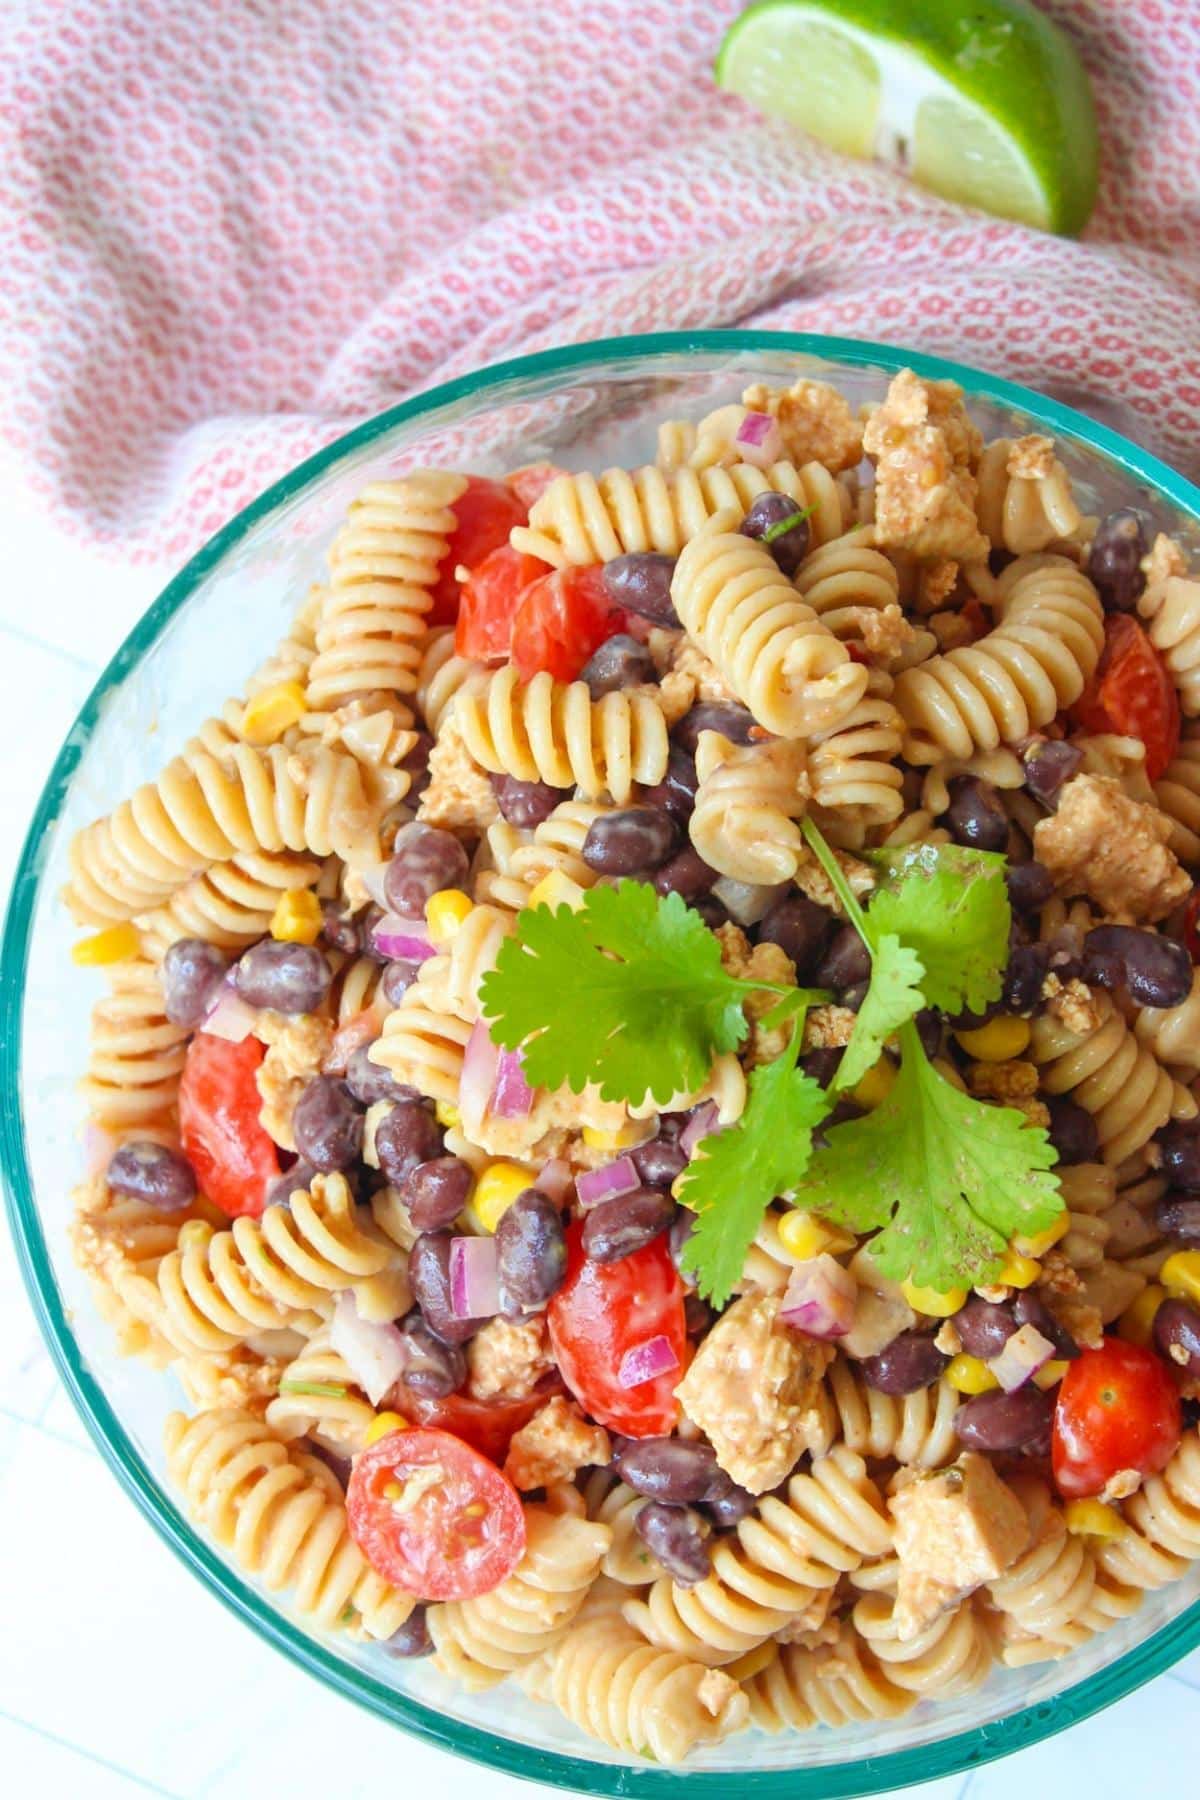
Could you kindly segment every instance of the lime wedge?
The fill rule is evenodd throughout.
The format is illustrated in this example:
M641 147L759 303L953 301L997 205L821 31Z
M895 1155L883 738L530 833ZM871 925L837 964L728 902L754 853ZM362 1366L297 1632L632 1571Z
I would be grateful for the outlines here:
M947 198L1049 231L1071 234L1082 230L1094 202L1097 182L1097 134L1090 84L1073 45L1049 19L1022 0L757 0L729 28L716 61L716 81L771 115L791 121L840 151L889 163Z

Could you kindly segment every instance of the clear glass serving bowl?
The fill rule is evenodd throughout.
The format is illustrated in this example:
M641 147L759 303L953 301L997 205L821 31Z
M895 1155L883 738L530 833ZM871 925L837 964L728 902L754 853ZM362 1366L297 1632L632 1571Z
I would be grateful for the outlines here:
M145 781L281 636L299 598L322 571L322 557L339 517L362 484L425 462L495 472L541 458L591 470L652 459L658 420L698 414L755 378L784 385L803 372L835 382L856 402L879 397L896 368L960 381L985 436L1042 429L1054 435L1089 508L1140 503L1183 539L1200 540L1200 491L1134 445L1081 413L973 369L869 343L788 334L717 332L602 341L519 359L448 384L369 421L293 471L219 532L169 585L114 656L71 730L42 793L13 889L0 976L0 1145L13 1227L33 1303L65 1384L113 1473L170 1546L236 1615L322 1682L410 1732L490 1766L571 1789L626 1795L661 1795L683 1780L712 1795L815 1797L868 1794L965 1769L1039 1740L1126 1695L1200 1642L1200 1572L1146 1601L1139 1612L1061 1663L995 1674L979 1692L944 1704L924 1704L905 1718L795 1735L736 1737L689 1762L685 1775L614 1756L511 1688L465 1695L429 1667L309 1634L281 1603L241 1573L189 1523L164 1476L162 1418L180 1399L170 1378L118 1357L68 1251L69 1194L81 1167L76 1091L96 976L72 966L68 950L76 931L58 900L71 833Z

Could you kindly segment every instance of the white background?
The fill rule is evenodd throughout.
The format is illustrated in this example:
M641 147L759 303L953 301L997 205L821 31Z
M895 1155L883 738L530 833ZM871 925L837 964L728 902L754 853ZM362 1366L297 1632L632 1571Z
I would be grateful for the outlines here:
M318 1687L235 1622L175 1561L106 1472L62 1391L35 1330L6 1233L0 1233L0 1785L7 1796L50 1795L55 1800L120 1800L148 1792L186 1799L259 1800L275 1792L299 1800L347 1800L402 1791L445 1800L505 1800L522 1786L414 1742ZM170 571L126 571L98 562L27 515L11 491L0 489L0 665L4 691L0 751L0 898L4 898L35 798L59 743L103 664ZM1148 1791L1177 1796L1196 1792L1196 1709L1200 1704L1200 1651L1138 1694L1066 1735L982 1770L904 1791L933 1800L1041 1800L1053 1794L1117 1800Z

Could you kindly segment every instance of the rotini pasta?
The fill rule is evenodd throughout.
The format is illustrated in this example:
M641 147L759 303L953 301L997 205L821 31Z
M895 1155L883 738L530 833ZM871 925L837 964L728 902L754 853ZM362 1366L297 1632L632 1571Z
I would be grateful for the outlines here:
M370 1059L393 1075L397 1081L411 1086L430 1099L451 1104L457 1102L465 1050L473 1026L454 1011L446 991L444 966L433 969L426 963L419 977L402 997L400 1006L387 1015L379 1039L371 1046Z
M607 791L619 805L629 800L634 782L652 785L663 779L668 751L666 724L660 707L647 691L611 692L594 702L583 682L559 683L544 671L523 685L511 667L492 673L483 692L462 692L456 704L456 713L469 754L486 770L562 788L577 786L586 798L595 798Z
M691 842L704 861L724 875L743 882L769 884L789 880L795 873L805 844L795 820L805 812L809 788L803 745L785 739L737 748L715 730L700 733L696 762L699 786L689 825Z
M1154 794L1158 807L1171 820L1172 828L1167 844L1182 863L1193 868L1200 863L1200 736L1187 734L1162 778L1154 784Z
M814 733L809 740L809 770L815 814L820 824L841 843L847 830L891 825L903 812L902 773L895 764L900 752L903 721L890 699L866 695L835 728Z
M1200 716L1200 581L1173 575L1147 588L1138 604L1139 613L1146 621L1151 642L1161 655L1178 691L1181 710L1188 719Z
M1068 472L1054 454L1052 441L1041 436L1017 441L1001 438L985 446L978 468L978 511L981 528L994 547L1020 555L1041 551L1076 538L1084 522L1073 496Z
M166 905L137 919L143 951L157 961L172 943L183 937L201 938L228 950L244 948L267 933L273 913L283 892L311 887L321 874L321 864L313 858L297 854L245 851L185 883Z
M1029 1055L1040 1068L1043 1090L1052 1095L1068 1095L1095 1117L1104 1163L1118 1164L1143 1147L1170 1118L1195 1118L1198 1106L1188 1091L1162 1068L1156 1057L1133 1036L1106 994L1096 997L1100 1023L1084 1035L1073 1032L1047 1012L1034 1019Z
M902 1636L897 1629L893 1597L885 1592L865 1593L853 1607L853 1625L893 1685L914 1694L952 1697L970 1691L984 1680L992 1660L992 1650L985 1625L970 1600L945 1613L912 1637Z
M907 1468L937 1469L953 1459L958 1446L953 1424L961 1396L944 1380L902 1397L890 1396L867 1384L855 1363L840 1355L829 1369L826 1379L841 1439L854 1454L876 1460L891 1459Z
M784 1729L807 1730L819 1723L834 1728L858 1722L899 1717L917 1703L914 1690L894 1683L886 1669L868 1653L857 1633L843 1628L834 1644L810 1648L795 1644L780 1644L764 1667L742 1683L748 1698L751 1722L767 1732L776 1733Z
M1200 971L1193 975L1191 994L1182 1003L1170 1008L1140 1008L1134 1023L1134 1030L1139 1043L1150 1048L1158 1059L1184 1082L1192 1081L1200 1071Z
M338 1455L349 1455L363 1448L376 1413L357 1384L343 1357L333 1348L326 1327L309 1338L300 1352L283 1368L278 1394L268 1404L265 1415L268 1426L282 1439L289 1442L306 1437Z
M114 965L109 974L111 992L93 1005L88 1073L79 1086L90 1118L100 1126L123 1132L168 1124L174 1115L179 1078L183 1069L189 1032L166 1019L162 989L152 962L135 960Z
M429 632L419 667L416 698L430 731L436 733L460 691L477 692L487 684L488 672L486 665L455 654L453 628L442 628Z

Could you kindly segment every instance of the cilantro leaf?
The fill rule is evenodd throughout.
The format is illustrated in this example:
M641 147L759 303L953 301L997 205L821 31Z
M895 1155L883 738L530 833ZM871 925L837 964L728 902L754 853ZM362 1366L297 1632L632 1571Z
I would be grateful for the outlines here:
M883 877L865 917L872 948L885 934L892 933L918 954L924 971L921 984L926 1004L950 1013L980 1012L1002 993L1002 971L1008 962L1011 912L1004 875L1005 860L1001 855L950 845L924 845L900 851L881 852L871 859Z
M531 1085L555 1088L567 1085L577 1093L594 1081L605 1100L639 1101L648 1093L658 1102L702 1086L716 1054L735 1050L748 1029L740 1001L749 988L722 969L720 944L699 916L676 893L661 898L646 884L626 881L589 890L581 909L535 907L519 913L515 935L507 939L481 987L481 1006L495 1042L509 1049L521 1048L525 1074Z
M1019 1111L982 1103L946 1082L927 1060L913 1024L901 1028L903 1053L899 1075L885 1101L865 1117L834 1127L801 1188L801 1203L859 1233L881 1227L870 1252L884 1274L940 1289L990 1282L998 1276L1012 1234L1040 1232L1060 1217L1064 1203L1052 1167L1057 1158L1044 1130L1030 1126Z
M853 1031L837 1071L834 1086L839 1090L852 1089L877 1060L886 1040L913 1017L925 1004L919 983L923 981L924 969L918 954L889 932L872 941L872 972L869 988L856 1017Z
M793 1188L803 1174L811 1156L813 1129L827 1113L829 1100L818 1084L796 1066L802 1027L797 1020L787 1052L754 1070L749 1079L747 1104L740 1120L725 1132L703 1139L678 1186L679 1199L696 1213L695 1227L683 1251L683 1267L695 1276L700 1293L716 1305L724 1305L741 1276L745 1260L767 1206L777 1196Z

